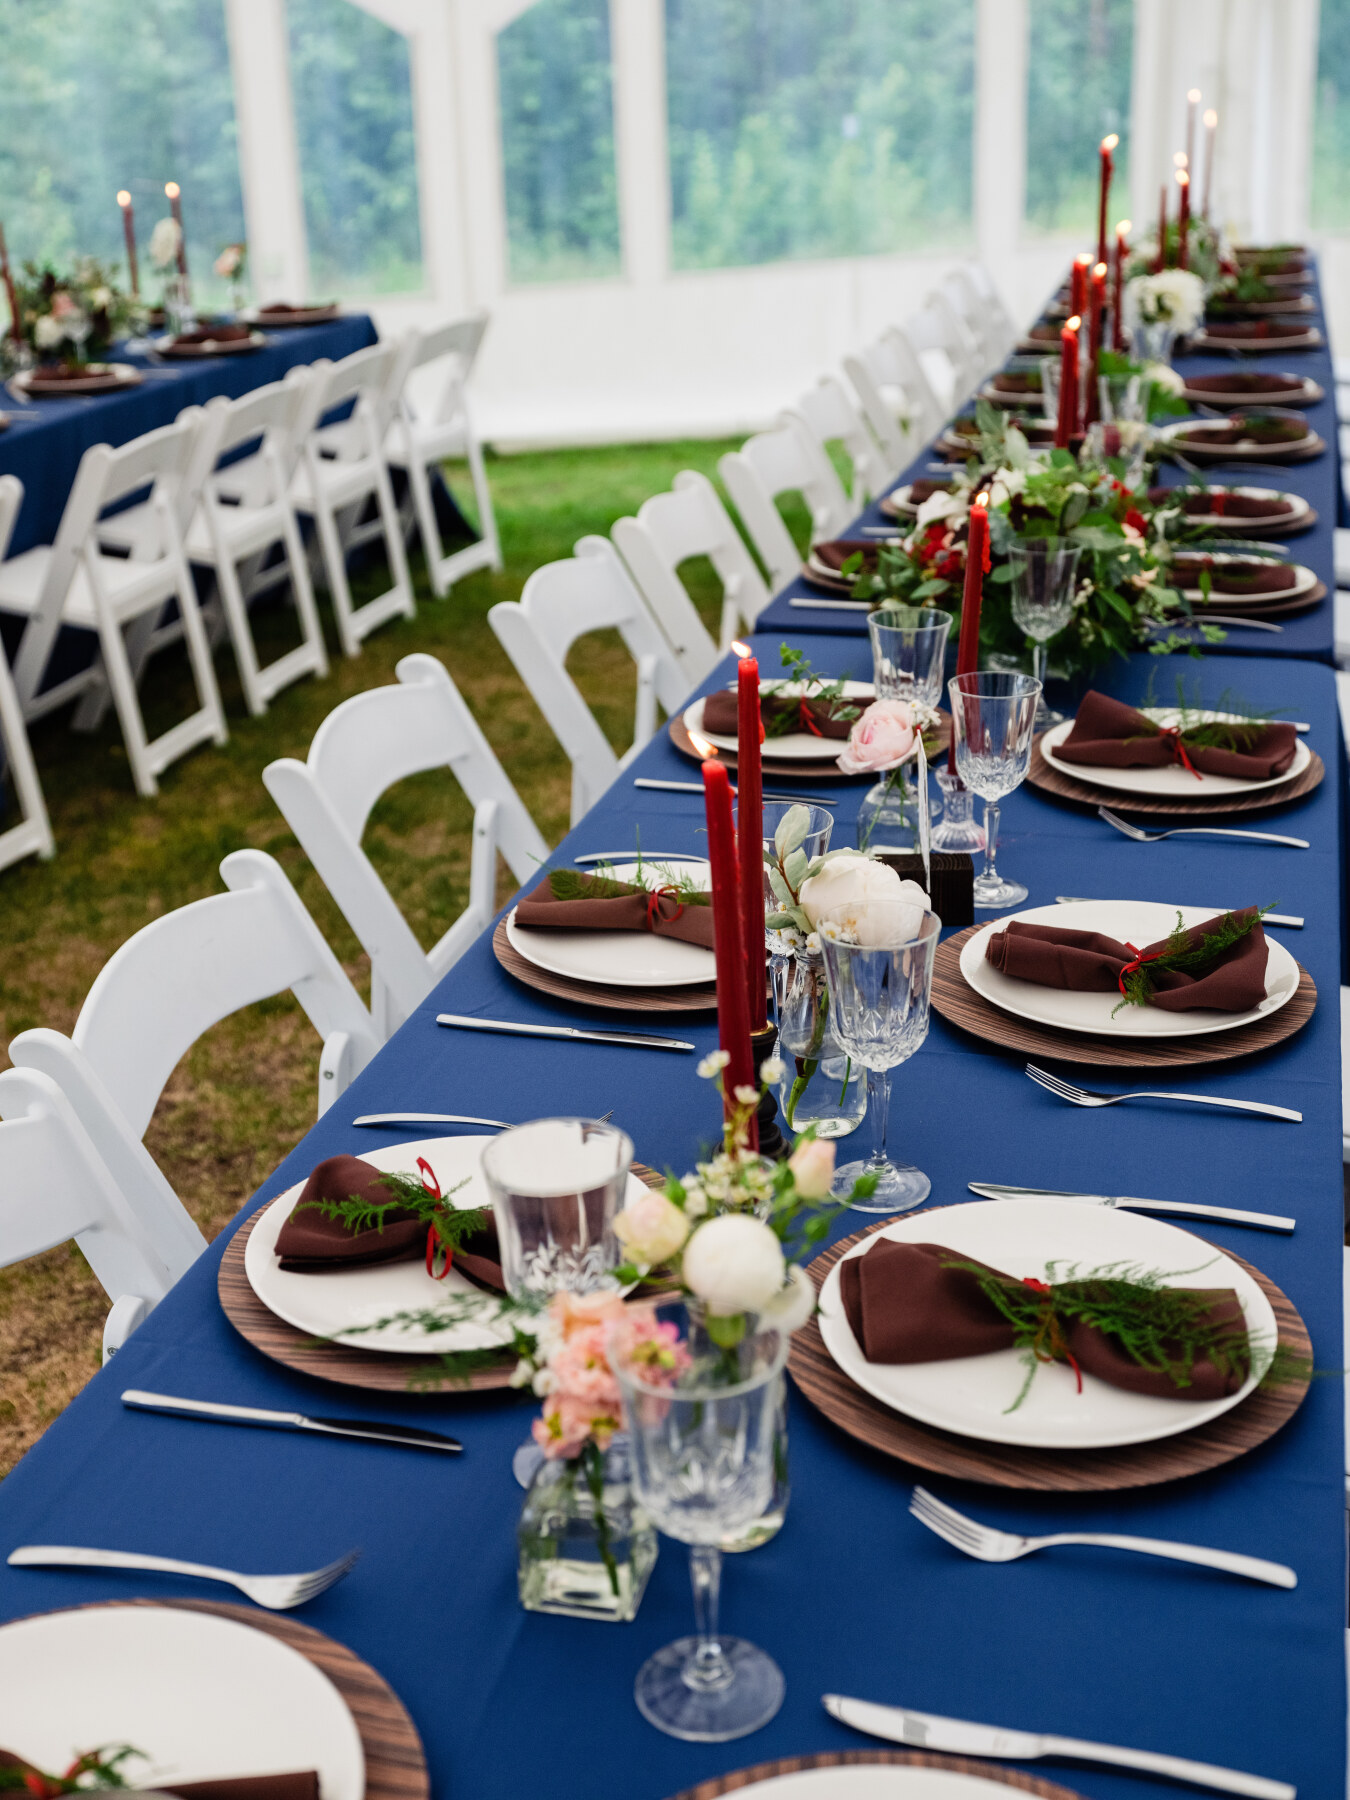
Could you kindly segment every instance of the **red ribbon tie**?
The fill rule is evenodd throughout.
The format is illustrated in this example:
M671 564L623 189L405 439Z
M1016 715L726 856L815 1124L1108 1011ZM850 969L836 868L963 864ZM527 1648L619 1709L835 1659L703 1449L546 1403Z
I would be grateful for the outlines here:
M1123 966L1118 977L1118 987L1122 997L1127 998L1126 979L1128 975L1139 971L1148 963L1160 959L1166 952L1162 950L1148 954L1142 952L1126 939L1127 948L1133 952L1134 959Z
M1068 1348L1057 1328L1052 1323L1052 1353L1055 1346L1063 1351L1064 1358L1074 1371L1078 1393L1082 1394L1082 1373L1079 1363ZM1044 1281L1034 1278L1023 1278L1023 1286L1040 1297L1050 1300L1052 1296L1052 1287ZM1053 1353L1041 1360L1055 1360Z
M1199 780L1203 779L1201 773L1195 769L1188 755L1179 726L1160 727L1160 735L1167 743L1174 758L1179 762Z
M678 891L675 887L668 885L648 890L646 898L646 920L647 928L654 931L658 923L672 923L679 919L685 909L683 902L679 900ZM668 914L662 911L662 900L670 899L674 904L674 911Z
M453 1259L453 1251L439 1238L434 1221L428 1225L426 1248L426 1272L435 1280L444 1280L450 1271ZM439 1201L442 1197L442 1191L434 1171L424 1158L418 1157L417 1165L424 1191ZM436 1265L439 1255L444 1257L443 1265L438 1269Z

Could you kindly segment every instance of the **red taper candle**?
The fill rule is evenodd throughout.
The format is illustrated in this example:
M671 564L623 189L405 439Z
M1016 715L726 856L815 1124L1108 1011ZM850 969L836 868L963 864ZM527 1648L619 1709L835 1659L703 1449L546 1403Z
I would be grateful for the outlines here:
M1157 257L1155 263L1155 272L1161 272L1166 265L1167 203L1167 187L1165 182L1160 189L1160 204Z
M0 279L3 283L10 312L10 323L9 334L16 344L23 339L17 300L8 255L3 226L0 223Z
M711 877L711 892L714 917L719 1043L730 1059L722 1074L728 1114L736 1088L757 1085L751 1043L736 839L730 778L724 765L705 761L702 766ZM757 1124L752 1114L750 1122L750 1147L758 1149Z
M1118 221L1116 231L1113 300L1112 310L1113 318L1113 348L1121 352L1125 347L1123 316L1123 300L1124 270L1128 247L1128 238L1132 222L1128 220Z
M1088 297L1088 273L1092 264L1092 258L1084 254L1075 257L1071 271L1070 313L1081 317L1086 313Z
M961 674L975 672L978 666L980 625L984 576L990 568L987 492L981 492L970 507L956 673ZM956 774L955 735L953 731L948 754L948 773Z
M1119 143L1119 135L1112 133L1100 141L1099 205L1097 262L1105 262L1108 256L1107 225L1108 201L1113 172L1113 160L1112 153Z
M766 980L766 946L764 928L763 820L761 747L763 735L760 707L759 674L757 659L747 656L738 663L738 709L737 828L742 924L744 936L750 1031L762 1031L767 1025Z
M139 296L139 279L132 199L129 191L121 190L116 197L121 210L127 259L130 294L134 297Z
M1088 325L1088 364L1084 393L1083 417L1085 426L1099 417L1098 367L1102 343L1106 297L1107 264L1100 262L1092 270L1090 282Z
M1185 169L1177 171L1176 178L1180 188L1178 267L1184 270L1188 268L1188 238L1190 214L1189 195L1189 174Z
M1069 319L1061 329L1061 358L1058 411L1055 438L1055 448L1069 448L1071 438L1077 435L1078 407L1078 371L1079 350L1078 333L1082 320L1075 315Z

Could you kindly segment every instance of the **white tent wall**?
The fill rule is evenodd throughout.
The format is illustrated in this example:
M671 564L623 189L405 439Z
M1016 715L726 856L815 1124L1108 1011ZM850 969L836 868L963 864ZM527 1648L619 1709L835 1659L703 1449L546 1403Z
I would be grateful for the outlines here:
M409 38L422 232L424 291L367 302L384 330L488 308L493 320L474 382L481 431L500 445L618 441L739 432L762 425L848 350L912 309L959 256L924 252L693 271L671 270L663 0L609 0L622 273L617 278L514 285L509 281L495 38L532 0L349 0ZM1195 84L1221 115L1214 209L1234 230L1264 238L1306 235L1319 0L1135 0L1131 195L1113 199L1112 220L1128 208L1145 231L1184 131L1185 90ZM970 250L987 263L1017 318L1033 316L1077 240L1029 236L1023 226L1028 0L976 0L974 232ZM303 293L307 263L295 125L288 87L285 0L227 0L246 220L260 299ZM1325 242L1333 335L1350 344L1350 237Z

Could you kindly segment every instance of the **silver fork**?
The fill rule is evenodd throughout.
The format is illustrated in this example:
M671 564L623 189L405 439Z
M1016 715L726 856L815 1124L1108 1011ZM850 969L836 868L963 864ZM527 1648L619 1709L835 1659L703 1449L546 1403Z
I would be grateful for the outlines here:
M175 1559L128 1552L114 1552L82 1547L38 1545L18 1547L6 1559L11 1566L60 1566L144 1570L183 1575L233 1585L257 1604L270 1610L289 1610L307 1603L345 1577L362 1554L358 1549L318 1570L300 1574L271 1576L251 1575Z
M1309 841L1290 836L1228 828L1208 827L1174 828L1158 831L1147 831L1124 820L1104 805L1098 805L1098 816L1118 831L1137 842L1156 842L1176 836L1198 836L1231 838L1297 848L1310 849Z
M1113 1534L1062 1533L1041 1537L1024 1537L979 1524L952 1508L921 1486L914 1487L909 1512L944 1541L973 1558L992 1563L1009 1562L1046 1548L1067 1545L1085 1545L1131 1551L1208 1567L1286 1589L1297 1587L1297 1575L1291 1568L1265 1559L1173 1542Z
M1029 1062L1024 1069L1025 1074L1056 1096L1076 1105L1091 1108L1111 1106L1126 1101L1149 1098L1180 1101L1251 1113L1292 1122L1302 1122L1303 1113L1269 1104L1184 1093L1146 1090L1122 1094L1110 1095L1074 1086Z

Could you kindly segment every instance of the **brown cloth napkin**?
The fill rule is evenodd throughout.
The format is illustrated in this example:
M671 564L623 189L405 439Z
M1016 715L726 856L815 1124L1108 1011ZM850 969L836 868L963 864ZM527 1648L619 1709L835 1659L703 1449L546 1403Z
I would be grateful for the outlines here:
M1176 584L1187 589L1198 588L1202 572L1209 570L1212 592L1237 596L1279 593L1294 588L1300 579L1295 565L1263 559L1218 563L1211 557L1177 557L1173 567Z
M1012 372L1002 371L994 375L992 385L999 392L1011 394L1040 394L1042 390L1042 378L1039 371Z
M386 1214L383 1230L371 1229L353 1233L340 1220L329 1217L307 1202L357 1199L380 1205L393 1198L378 1168L363 1160L344 1153L317 1164L278 1236L276 1250L284 1271L317 1274L341 1269L425 1258L428 1232L427 1222L401 1206ZM501 1292L504 1286L495 1224L489 1219L485 1227L454 1253L453 1267L477 1285Z
M318 1772L310 1770L265 1775L187 1782L158 1784L156 1792L178 1794L184 1800L319 1800ZM25 1775L43 1779L42 1771L13 1752L0 1747L0 1766L19 1770Z
M1202 393L1234 393L1265 394L1301 389L1301 379L1298 375L1235 371L1224 374L1187 375L1185 379L1186 389Z
M987 939L986 959L996 969L1009 976L1045 986L1079 992L1118 993L1121 971L1141 954L1144 958L1167 949L1166 938L1141 947L1139 951L1102 933L1013 921ZM1155 985L1148 1004L1172 1012L1207 1009L1231 1012L1251 1011L1264 999L1268 948L1259 923L1235 944L1198 971L1161 970L1148 966ZM1198 948L1221 914L1187 930L1190 947ZM1235 916L1246 919L1253 909L1244 909Z
M874 572L877 566L879 547L874 540L858 540L841 539L824 541L813 544L810 555L826 568L838 575L844 563L854 556L861 554L862 560L858 571L842 579L855 579L858 573L870 574Z
M536 888L517 902L516 917L518 925L551 929L646 931L711 949L715 947L713 906L685 901L670 893L655 894L638 884L615 884L629 887L629 892L619 898L594 895L573 899L558 899L554 894L547 876Z
M914 1363L981 1355L1013 1347L1013 1327L983 1293L976 1273L946 1265L957 1261L973 1265L1016 1287L1018 1279L936 1243L909 1244L878 1237L865 1254L840 1263L841 1295L846 1316L866 1360L876 1363ZM1079 1320L1065 1329L1067 1348L1084 1371L1128 1392L1206 1402L1235 1392L1245 1377L1236 1369L1220 1369L1207 1356L1194 1361L1190 1385L1180 1389L1167 1374L1140 1367L1116 1338ZM1186 1290L1213 1296L1208 1308L1211 1321L1245 1344L1247 1332L1240 1304L1232 1289ZM1087 1284L1072 1282L1056 1285L1070 1288Z
M1281 495L1273 494L1266 496L1239 493L1232 490L1176 490L1163 487L1149 489L1148 499L1155 506L1163 506L1178 498L1184 512L1189 515L1211 515L1239 518L1271 518L1290 515L1294 510L1292 502Z
M1287 419L1235 414L1223 426L1216 429L1193 429L1178 434L1178 440L1201 448L1247 444L1281 445L1300 442L1310 434L1304 419Z
M1275 340L1304 336L1312 327L1312 322L1262 318L1254 320L1223 320L1207 332L1208 336L1229 339Z
M820 700L807 696L761 693L761 716L767 732L772 734L774 726L784 719L792 721L786 729L811 732L813 727L824 738L842 740L849 736L852 726L867 703L865 699ZM702 722L703 731L719 736L735 737L738 731L737 690L717 690L705 698ZM772 755L771 735L765 746L765 754ZM835 715L840 708L850 714L846 719Z
M1160 768L1179 762L1172 738L1159 732L1155 724L1124 703L1090 690L1080 705L1070 735L1054 750L1057 758L1077 764L1117 768ZM1295 725L1286 722L1260 725L1253 730L1244 751L1186 743L1186 753L1197 772L1258 781L1283 774L1293 762L1297 741Z

